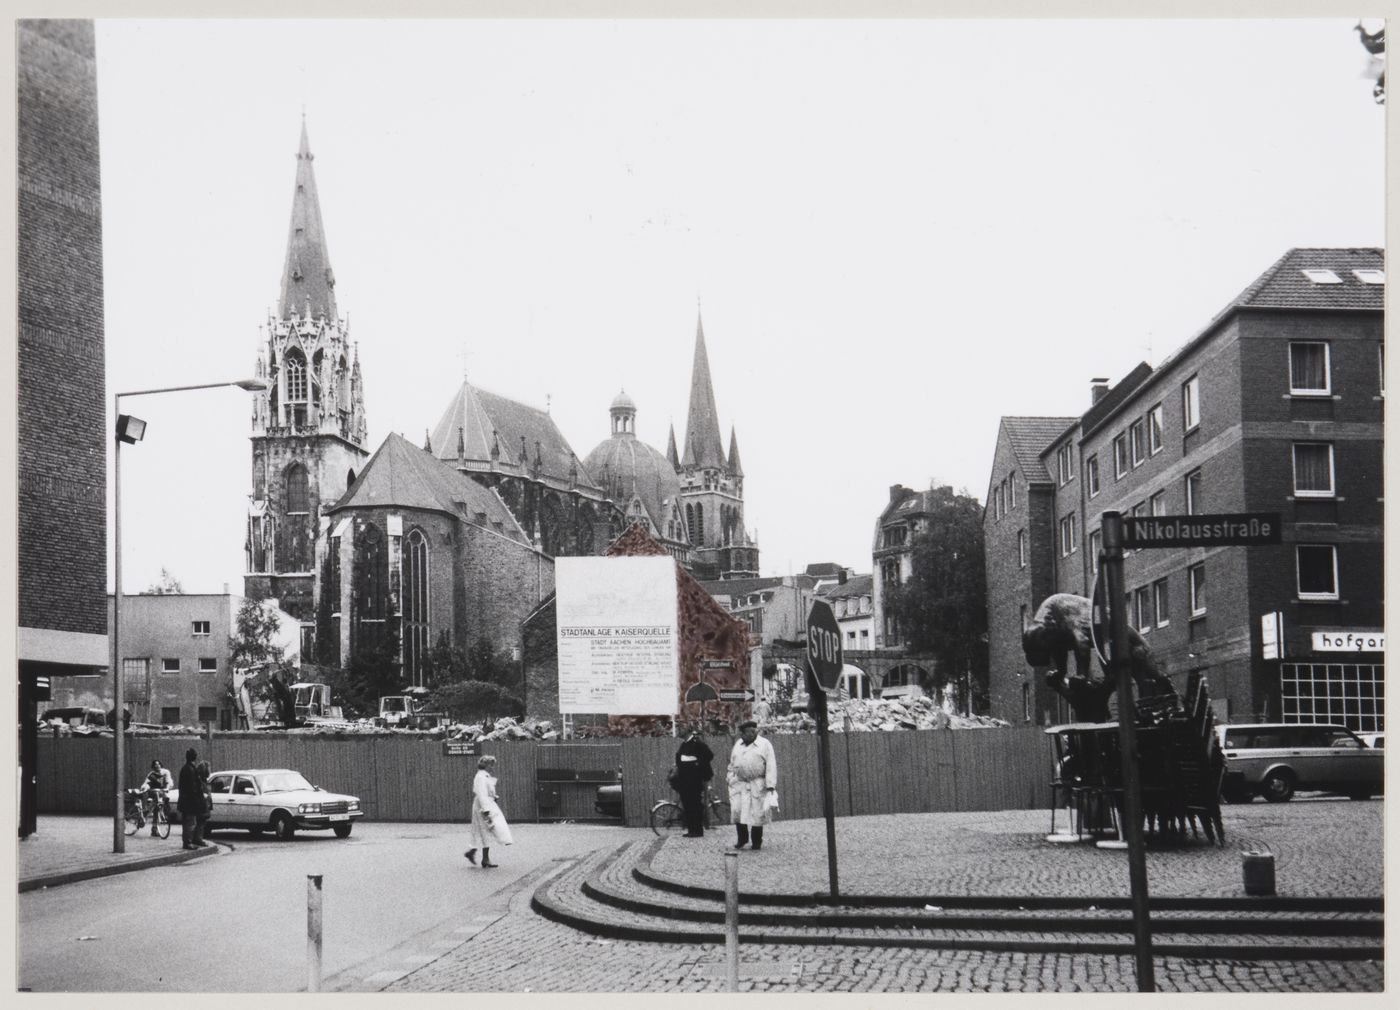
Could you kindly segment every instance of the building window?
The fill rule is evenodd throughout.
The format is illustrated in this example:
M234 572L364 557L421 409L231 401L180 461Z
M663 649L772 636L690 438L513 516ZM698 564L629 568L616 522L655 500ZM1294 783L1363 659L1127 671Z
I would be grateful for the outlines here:
M1385 689L1384 664L1324 663L1282 663L1280 675L1282 717L1285 722L1341 724L1357 732L1376 732L1384 729Z
M304 514L309 512L309 500L308 477L306 467L299 463L293 463L286 470L284 475L286 499L286 513L291 514Z
M181 664L179 658L163 658L161 672L164 674L179 674L181 671Z
M1143 420L1139 419L1132 422L1129 429L1129 435L1131 450L1131 458L1133 467L1139 466L1144 460L1146 455L1145 446L1145 432Z
M421 529L413 528L404 540L402 567L403 599L402 603L404 676L414 686L424 686L425 663L430 646L429 584L429 563L427 539Z
M148 704L150 700L150 662L148 658L124 658L122 663L124 692L126 702L138 704Z
M1072 455L1072 447L1067 445L1058 448L1057 455L1058 485L1063 486L1073 478Z
M1150 496L1148 503L1148 513L1152 516L1159 516L1166 515L1165 492L1160 491Z
M306 364L304 358L296 351L290 351L285 359L285 398L287 403L304 402L307 398L307 383Z
M1303 269L1302 272L1307 279L1313 283L1318 284L1339 284L1343 283L1340 277L1331 269Z
M199 706L198 711L198 722L202 724L208 724L216 722L218 718L217 708L213 706Z
M1191 617L1198 617L1206 613L1205 584L1206 586L1205 567L1203 562L1189 567L1188 572L1188 582Z
M1148 435L1148 446L1150 454L1155 454L1163 448L1164 409L1162 404L1158 403L1149 410L1147 415Z
M1027 565L1027 557L1028 553L1027 546L1027 539L1026 530L1018 530L1017 536L1018 546L1018 561L1019 567L1024 569Z
M1323 600L1335 600L1339 598L1337 572L1336 549L1331 545L1298 545L1296 549L1298 594L1300 599Z
M1156 627L1164 627L1169 625L1169 592L1168 579L1164 578L1155 581L1152 586L1153 598L1153 611L1154 623Z
M1189 515L1200 514L1201 508L1202 473L1200 468L1189 473L1184 480L1185 500L1185 512Z
M1100 490L1098 461L1096 453L1085 460L1085 473L1088 496L1092 498L1098 494Z
M1182 385L1182 400L1183 428L1184 432L1189 432L1199 426L1200 420L1199 376L1193 376Z
M192 636L209 636L211 632L210 629L210 622L206 620L204 621L192 621Z
M1335 493L1333 457L1333 446L1329 443L1294 443L1293 449L1294 493L1300 497L1332 497Z
M1376 269L1354 269L1352 272L1355 277L1363 283L1370 284L1385 284L1385 274L1384 270Z
M1101 529L1095 529L1089 533L1089 556L1090 560L1093 564L1097 565L1099 561L1102 548L1102 533Z
M1061 556L1067 556L1075 551L1076 546L1074 513L1070 513L1061 519L1059 524Z
M1144 587L1134 590L1133 611L1137 629L1144 634L1150 632L1153 626L1149 589Z
M904 545L907 541L907 536L908 532L907 527L900 525L886 528L884 535L884 547L895 547Z
M1330 393L1330 352L1328 342L1289 342L1290 364L1290 393L1297 395L1320 395Z
M212 657L200 657L198 662L199 664L198 668L200 673L212 674L218 672L218 663L216 658Z
M1015 472L1013 471L1008 474L1007 480L1008 502L1009 508L1016 508L1016 487Z
M180 709L177 705L173 707L162 707L161 712L161 723L164 725L181 725L180 713Z

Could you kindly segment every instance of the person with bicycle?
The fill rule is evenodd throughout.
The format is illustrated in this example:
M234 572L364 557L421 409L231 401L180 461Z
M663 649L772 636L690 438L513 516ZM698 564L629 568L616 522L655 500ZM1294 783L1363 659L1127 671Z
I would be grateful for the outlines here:
M741 738L735 744L730 756L727 775L732 817L737 832L736 849L742 849L752 841L752 850L761 850L763 839L763 826L771 821L776 804L776 761L771 742L759 736L756 721L748 720L740 723Z
M155 809L166 802L166 795L170 789L174 788L174 781L170 772L162 766L158 759L151 762L151 769L141 787L142 805L149 803L152 811L150 837L158 837L157 823L154 813ZM139 814L144 819L144 810Z
M678 749L671 781L682 802L686 827L685 837L703 837L704 815L704 795L707 785L713 777L713 752L700 737L698 730L692 729Z

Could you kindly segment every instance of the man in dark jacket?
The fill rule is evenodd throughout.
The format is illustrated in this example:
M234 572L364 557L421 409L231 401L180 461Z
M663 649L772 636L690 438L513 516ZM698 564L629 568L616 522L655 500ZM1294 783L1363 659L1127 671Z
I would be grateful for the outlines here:
M678 748L675 761L674 786L681 799L687 830L686 837L703 837L704 811L704 788L713 776L713 753L696 731L692 731Z
M177 806L182 818L182 840L184 849L194 849L200 847L206 847L208 843L198 836L196 829L199 817L204 814L204 793L197 767L197 751L192 748L187 750L185 763L180 770L178 782L179 797Z

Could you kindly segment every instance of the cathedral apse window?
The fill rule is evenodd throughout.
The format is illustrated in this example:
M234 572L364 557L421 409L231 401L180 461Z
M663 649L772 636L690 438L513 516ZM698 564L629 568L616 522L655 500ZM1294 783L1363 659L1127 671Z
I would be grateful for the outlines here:
M309 512L309 483L306 467L299 463L294 463L286 469L284 479L286 494L286 506L285 511L289 514L304 514Z
M424 668L430 645L429 589L428 584L428 539L420 529L414 528L406 537L403 552L403 648L404 674L414 686L424 686Z

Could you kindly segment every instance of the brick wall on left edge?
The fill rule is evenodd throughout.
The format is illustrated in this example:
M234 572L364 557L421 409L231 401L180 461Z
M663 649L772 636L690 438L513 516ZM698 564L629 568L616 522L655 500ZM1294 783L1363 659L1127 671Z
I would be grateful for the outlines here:
M18 332L19 625L90 634L106 634L106 440L101 203L94 29L91 21L19 21L18 26Z

